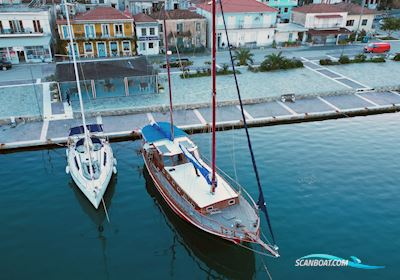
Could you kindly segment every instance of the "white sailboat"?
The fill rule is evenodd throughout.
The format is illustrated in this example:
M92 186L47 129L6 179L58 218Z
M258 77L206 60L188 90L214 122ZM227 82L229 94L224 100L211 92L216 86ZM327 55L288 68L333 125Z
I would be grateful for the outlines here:
M72 36L73 36L67 4L65 2L66 10L66 15L70 40L70 48L72 55L77 88L79 99L82 118L82 125L70 129L68 141L68 147L66 152L68 165L65 171L70 174L76 184L82 192L92 204L97 209L102 200L113 173L117 173L116 164L111 147L108 140L104 135L102 125L98 124L86 124L84 109L82 98L79 75Z

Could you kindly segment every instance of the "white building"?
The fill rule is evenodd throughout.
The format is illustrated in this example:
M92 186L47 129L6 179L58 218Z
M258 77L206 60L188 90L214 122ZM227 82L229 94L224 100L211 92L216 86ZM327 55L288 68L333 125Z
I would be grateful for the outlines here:
M221 0L224 6L224 12L230 44L237 47L258 47L271 45L274 39L274 29L276 25L277 14L277 10L255 0ZM224 48L228 47L226 35L225 36L223 21L219 5L217 7L217 44L218 48ZM208 23L212 23L211 16L211 2L196 4L197 13L206 17ZM208 47L210 47L211 37L211 24L208 24Z
M349 30L353 32L359 30L359 31L363 30L368 33L373 31L372 25L373 25L374 18L377 12L373 10L367 8L363 8L357 4L347 3L341 3L335 5L341 8L345 11L347 11L346 23L345 27Z
M52 61L51 45L52 37L52 27L51 14L49 8L30 8L24 5L5 5L0 7L0 56L10 61L15 64L22 62L48 62Z
M133 15L136 32L137 42L137 53L140 55L155 55L159 54L159 34L158 21L147 15L143 13L139 14Z
M189 5L188 0L126 0L124 5L127 5L129 10L133 15L141 13L150 14L164 9L164 5L166 10L188 9Z

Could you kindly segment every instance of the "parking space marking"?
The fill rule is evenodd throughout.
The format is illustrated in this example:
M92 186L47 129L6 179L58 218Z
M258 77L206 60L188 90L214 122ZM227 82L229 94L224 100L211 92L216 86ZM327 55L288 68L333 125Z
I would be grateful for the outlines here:
M51 98L50 87L49 83L43 83L43 115L44 119L50 119L52 114L51 102Z
M323 102L330 107L337 111L341 111L340 109L331 103L319 96L317 98L321 101Z
M333 56L329 55L325 55L328 57L332 60L337 60L337 58Z
M49 126L49 122L48 120L44 120L43 123L42 129L41 131L40 140L45 141L46 139L47 133Z
M368 99L367 98L360 95L356 93L355 92L355 96L356 96L375 106L379 106L380 105Z
M395 91L389 91L392 93L396 95L400 96L400 93L399 93Z
M148 119L150 123L155 123L155 120L152 114L153 113L148 113L146 114Z
M276 102L289 112L293 115L296 115L299 114L292 109L280 101L276 101Z
M243 110L244 114L246 118L250 120L254 120L254 116L253 118L244 108ZM236 107L240 112L241 110L241 109L240 105L237 105Z
M201 123L201 124L205 125L203 124L207 124L207 122L202 115L197 109L194 109L193 112L199 120Z

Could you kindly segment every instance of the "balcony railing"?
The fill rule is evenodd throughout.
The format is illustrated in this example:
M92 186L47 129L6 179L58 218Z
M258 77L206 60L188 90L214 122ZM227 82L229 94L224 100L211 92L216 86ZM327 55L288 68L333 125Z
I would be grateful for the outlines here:
M83 39L87 40L94 39L106 39L125 38L129 38L129 36L122 34L116 34L113 36L109 35L111 34L106 35L101 33L90 34L86 34L81 32L75 32L74 35L75 39ZM67 39L69 38L65 38L63 39Z
M266 28L273 28L276 26L273 24L258 24L255 23L251 24L229 24L227 25L227 29L249 29ZM217 28L220 29L224 29L224 26L222 25L218 25Z
M30 28L22 28L18 30L7 28L9 29L4 29L4 28L0 30L0 35L20 35L18 34L25 35L31 34L35 35L39 35L44 33L43 29L41 27L39 30L35 31L34 29Z

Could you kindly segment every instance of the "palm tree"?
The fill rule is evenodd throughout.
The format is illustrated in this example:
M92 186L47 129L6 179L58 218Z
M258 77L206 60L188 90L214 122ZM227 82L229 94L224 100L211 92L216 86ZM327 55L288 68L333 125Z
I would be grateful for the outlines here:
M246 65L251 64L254 62L253 59L254 54L251 53L249 49L244 48L240 48L240 49L235 50L235 55L234 53L233 57L236 62L237 60L239 65Z
M280 69L286 60L286 59L283 55L282 57L282 52L277 53L279 54L272 53L274 54L267 55L265 60L261 63L260 70L268 71Z

